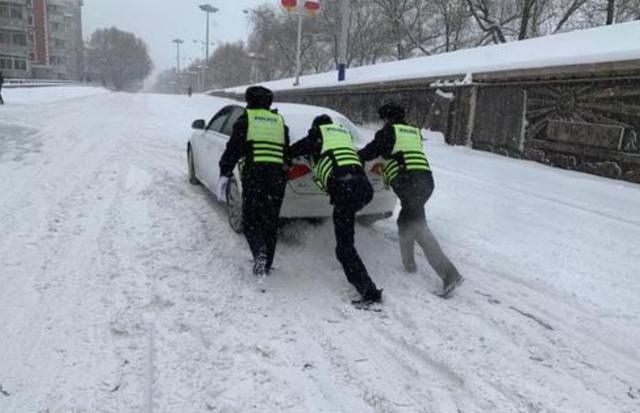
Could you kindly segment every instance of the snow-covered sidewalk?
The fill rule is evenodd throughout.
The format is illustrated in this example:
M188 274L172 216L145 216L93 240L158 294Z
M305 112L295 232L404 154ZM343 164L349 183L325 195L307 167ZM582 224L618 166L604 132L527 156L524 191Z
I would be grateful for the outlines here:
M432 295L436 277L424 260L418 275L406 275L401 269L393 220L358 229L358 247L376 282L386 290L383 313L355 311L348 303L352 292L333 255L332 226L298 223L283 229L274 274L264 295L255 288L245 241L228 228L224 211L203 188L188 185L184 150L191 120L211 115L227 102L217 98L118 94L89 89L57 88L37 91L15 89L4 91L8 105L0 109L0 413L137 412L407 412L563 412L631 413L640 411L640 248L640 186L445 145L435 133L426 144L435 170L436 192L428 207L429 225L468 280L453 299L446 302Z

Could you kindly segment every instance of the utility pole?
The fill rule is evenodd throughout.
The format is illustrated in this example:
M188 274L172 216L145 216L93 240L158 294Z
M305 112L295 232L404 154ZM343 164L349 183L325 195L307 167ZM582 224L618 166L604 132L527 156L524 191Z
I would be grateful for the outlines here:
M338 59L338 81L344 81L346 78L346 73L348 49L349 26L350 20L350 0L342 0L341 7L341 11L342 19L340 43L339 44L340 49Z
M208 68L209 60L210 24L210 14L219 11L219 9L209 4L205 4L198 6L202 11L206 12L206 46L205 61L203 66L202 83L202 91L204 92L206 85L206 80Z
M606 25L610 25L614 23L615 17L615 0L608 0L607 3L607 10Z
M296 60L295 81L294 86L299 86L302 69L301 57L302 35L303 14L302 7L298 6L297 0L282 0L281 3L288 11L296 10L298 19L297 42ZM304 7L311 16L314 16L320 9L320 4L318 0L308 0L304 2Z
M180 63L180 47L184 42L184 41L178 38L175 39L171 41L176 44L177 52L176 78L176 83L177 93L180 94L182 90L181 79L180 72L181 74Z
M294 86L299 86L300 82L301 70L301 53L302 31L302 22L303 17L302 12L298 12L298 22L297 45L296 69L296 78Z

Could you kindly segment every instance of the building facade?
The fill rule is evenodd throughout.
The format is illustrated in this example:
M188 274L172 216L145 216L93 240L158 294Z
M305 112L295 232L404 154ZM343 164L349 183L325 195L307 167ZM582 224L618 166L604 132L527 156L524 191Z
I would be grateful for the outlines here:
M0 68L6 77L72 80L81 80L84 76L84 46L82 38L82 0L0 0Z
M30 77L30 72L29 55L30 45L28 39L28 23L29 13L27 9L27 2L24 0L0 0L0 70L6 78L15 77L19 78Z

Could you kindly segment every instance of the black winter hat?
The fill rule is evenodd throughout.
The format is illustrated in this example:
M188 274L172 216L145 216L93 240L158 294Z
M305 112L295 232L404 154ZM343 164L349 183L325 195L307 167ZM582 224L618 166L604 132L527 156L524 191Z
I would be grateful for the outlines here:
M245 99L248 105L254 107L269 108L273 101L273 92L265 87L259 86L252 86L247 89L245 93Z
M312 127L317 128L323 125L325 125L333 123L333 121L329 115L323 114L319 116L318 116L314 119Z
M404 120L405 116L405 111L404 107L394 102L389 102L380 107L378 111L379 116L383 119L387 119L393 121L397 121Z

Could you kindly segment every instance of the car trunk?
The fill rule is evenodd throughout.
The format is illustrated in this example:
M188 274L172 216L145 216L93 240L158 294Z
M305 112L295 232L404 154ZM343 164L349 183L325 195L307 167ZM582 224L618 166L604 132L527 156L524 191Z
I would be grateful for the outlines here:
M290 190L299 195L321 195L322 193L314 182L313 179L313 174L310 172L303 176L294 179L290 179L288 183ZM382 162L378 160L375 160L366 164L366 172L375 192L380 191L384 189L384 184L382 176L372 171L373 167ZM294 165L305 165L309 168L308 161L298 159L294 161Z

